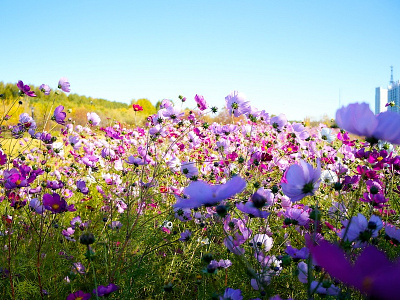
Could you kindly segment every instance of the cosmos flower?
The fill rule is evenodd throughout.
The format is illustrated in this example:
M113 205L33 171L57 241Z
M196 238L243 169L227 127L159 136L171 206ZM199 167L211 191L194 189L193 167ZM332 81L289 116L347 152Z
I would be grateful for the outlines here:
M66 300L87 300L91 298L91 294L90 293L86 293L80 290L79 291L72 293L67 296Z
M220 296L219 300L242 300L243 298L242 293L241 295L241 290L239 289L226 288L226 289L223 296Z
M47 193L43 195L43 204L47 210L49 210L54 213L61 213L67 211L67 203L64 198L60 197L60 195L56 193L54 193L51 195Z
M400 262L394 263L388 260L384 253L372 246L366 247L356 260L354 264L347 260L345 252L337 246L330 243L324 240L319 241L318 245L312 243L309 238L307 245L316 263L325 269L330 275L346 284L354 287L362 292L367 294L370 299L379 299L386 300L397 299L400 291L398 280L400 277Z
M21 94L25 94L30 97L36 97L36 95L33 90L32 92L31 90L29 86L30 85L24 85L24 84L20 79L17 84L17 86L19 89L21 93Z
M226 105L230 115L232 114L236 117L238 117L241 115L246 114L248 113L250 109L250 105L248 101L246 101L246 98L244 94L237 91L232 91L229 95L225 97Z
M143 111L143 107L137 104L133 104L132 107L135 112L139 111Z
M81 180L78 180L76 184L77 188L82 194L87 195L89 193L89 189L87 188L86 183L85 181L80 179Z
M313 195L318 188L320 184L321 180L321 171L320 162L318 161L316 170L309 164L302 160L301 159L300 164L291 165L283 177L281 185L283 193L290 198L292 202L296 202L309 195Z
M45 208L38 199L39 198L34 198L30 201L29 206L30 207L34 210L35 210L35 212L39 214L43 214L43 213L45 210Z
M58 88L65 92L70 92L70 84L67 78L64 77L60 78L60 79L58 83Z
M336 138L337 137L333 134L331 129L324 127L326 128L322 128L320 132L318 132L319 136L319 138L328 142L328 143L332 143Z
M339 234L340 237L346 241L350 241L351 242L357 240L364 242L368 241L371 237L376 238L378 235L379 230L383 228L383 224L380 218L373 214L368 222L365 216L360 213L358 215L353 217L350 220L346 220L342 222L344 226L342 230Z
M100 285L97 287L98 288L93 290L93 294L94 294L100 297L106 296L119 289L119 286L116 285L112 283L110 283L110 284L106 286Z
M64 121L66 117L66 113L62 110L64 110L64 106L60 105L54 111L54 113L52 119L53 120L57 123L61 125L65 125L65 121Z
M177 196L176 195L177 201L174 205L174 208L193 208L203 206L211 206L215 205L219 202L226 199L231 197L238 193L242 192L246 185L246 181L239 176L235 176L230 180L225 183L226 184L212 185L208 184L203 181L199 181L191 182L191 184L183 190L183 194L189 199L182 198Z
M7 155L4 153L2 149L0 149L0 165L5 165L7 162Z
M51 90L49 86L45 84L41 84L43 85L40 85L39 89L46 95L49 95Z
M400 115L394 112L388 111L375 115L370 109L368 103L354 103L340 109L336 113L336 121L339 126L349 132L361 136L365 136L367 141L371 143L377 143L379 139L395 144L400 144L400 132L398 129L400 122Z
M196 101L198 108L202 111L206 109L207 109L207 105L206 101L205 101L203 96L196 94L194 100Z
M99 116L94 112L89 112L88 114L87 112L87 117L88 121L92 126L96 126L100 124L101 120Z
M278 116L272 117L270 121L272 126L276 129L276 130L281 131L286 124L287 124L287 120L286 115L282 114L281 114Z

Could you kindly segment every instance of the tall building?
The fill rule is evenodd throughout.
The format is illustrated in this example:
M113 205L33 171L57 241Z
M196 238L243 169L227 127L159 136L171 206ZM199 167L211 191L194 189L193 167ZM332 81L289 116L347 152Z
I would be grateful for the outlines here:
M389 105L388 110L395 112L400 113L400 106L399 108L400 102L400 81L396 81L398 82L391 82L391 83L388 88L387 97L387 99L388 103L393 102L394 104L394 106L390 106Z
M375 91L375 114L378 114L382 112L386 111L387 107L384 106L388 103L388 89L380 88L382 87L377 87Z
M393 66L391 66L391 76L389 85L387 89L377 87L375 91L375 115L387 110L395 112L400 113L400 81L394 82L393 77ZM394 106L390 106L386 107L386 104L393 102Z

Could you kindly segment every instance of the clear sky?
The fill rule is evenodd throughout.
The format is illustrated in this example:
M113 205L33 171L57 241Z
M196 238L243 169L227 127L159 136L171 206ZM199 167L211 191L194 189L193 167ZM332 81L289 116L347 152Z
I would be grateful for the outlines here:
M193 0L131 1L72 0L68 1L28 1L0 0L1 14L0 81L16 83L19 79L36 86L45 83L55 88L60 77L68 77L72 93L129 103L132 99L147 98L154 103L165 98L177 100L180 93L188 98L188 107L194 107L194 94L201 94L210 105L225 106L225 96L235 89L244 93L253 106L273 114L285 113L289 119L303 119L306 115L318 118L325 113L332 117L340 104L365 101L374 109L375 86L387 87L390 77L390 66L394 65L394 80L400 79L400 0L358 1L300 1L296 0L270 1L197 1Z

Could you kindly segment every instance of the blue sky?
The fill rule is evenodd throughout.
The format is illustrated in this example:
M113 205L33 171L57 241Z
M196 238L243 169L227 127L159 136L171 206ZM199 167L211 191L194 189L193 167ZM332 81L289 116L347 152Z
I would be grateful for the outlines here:
M255 107L273 114L285 113L289 119L300 120L307 116L319 118L326 113L332 118L339 105L339 93L342 104L366 101L373 110L375 87L388 85L390 77L390 66L394 65L394 79L400 79L400 40L397 32L400 27L400 0L362 1L194 1L150 1L19 1L3 0L0 23L2 30L0 81L14 83L19 80L36 85L45 83L55 88L60 77L66 77L70 80L72 93L130 103L131 99L147 98L154 103L165 98L177 100L180 93L188 98L188 106L194 106L194 94L202 94L210 105L225 106L225 96L234 90L242 91Z

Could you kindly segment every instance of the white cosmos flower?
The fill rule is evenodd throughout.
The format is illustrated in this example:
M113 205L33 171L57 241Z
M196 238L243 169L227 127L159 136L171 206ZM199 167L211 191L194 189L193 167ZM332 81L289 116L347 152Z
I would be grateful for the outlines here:
M321 174L321 178L322 182L326 183L327 184L332 184L338 182L338 177L336 173L330 170L324 170Z
M332 143L336 138L334 134L333 134L331 129L324 127L319 133L319 135L320 139L325 140L329 143Z

